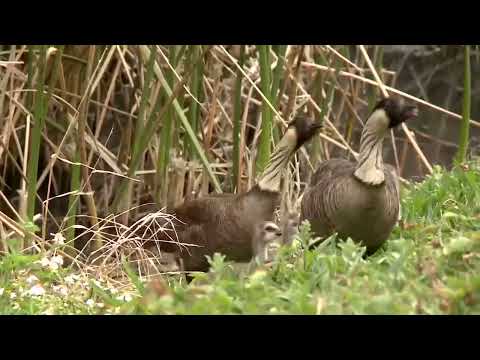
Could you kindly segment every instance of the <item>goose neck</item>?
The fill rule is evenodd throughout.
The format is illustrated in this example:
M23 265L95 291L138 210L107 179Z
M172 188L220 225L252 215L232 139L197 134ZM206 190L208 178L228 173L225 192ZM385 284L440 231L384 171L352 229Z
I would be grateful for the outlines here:
M296 136L294 133L290 134L288 130L287 132L275 149L268 163L266 168L258 181L258 185L261 190L265 190L273 192L277 192L280 191L280 185L282 173L289 161L291 156L295 151L296 140Z
M383 148L383 143L385 135L388 129L388 118L383 110L376 110L371 116L367 122L362 133L361 140L360 150L356 168L354 174L355 177L364 183L370 185L379 185L383 183L385 179L384 177Z

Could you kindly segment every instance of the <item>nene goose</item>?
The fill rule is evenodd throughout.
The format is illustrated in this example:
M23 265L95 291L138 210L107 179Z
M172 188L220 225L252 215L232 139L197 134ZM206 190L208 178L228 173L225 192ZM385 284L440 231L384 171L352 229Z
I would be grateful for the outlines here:
M286 167L291 157L304 143L314 136L320 124L306 118L298 118L290 123L285 133L272 154L264 173L260 176L259 180L248 192L241 194L230 194L214 195L185 202L172 211L177 220L174 224L178 242L193 246L180 246L169 238L162 238L157 236L157 240L167 240L156 242L161 251L178 253L183 262L185 272L197 271L206 272L210 268L206 256L212 256L216 252L224 254L229 261L244 262L249 262L253 256L251 243L257 224L267 221L273 221L274 211L280 201L280 182L283 171ZM187 281L192 280L187 275Z
M369 255L373 253L386 241L398 219L400 202L398 178L394 168L383 163L382 148L384 138L388 130L397 126L408 119L416 117L418 113L417 107L406 104L402 98L396 97L391 97L379 101L368 118L361 136L360 153L356 164L343 159L333 159L323 162L315 172L301 202L301 220L310 220L312 232L323 239L337 232L340 238L345 239L349 237L365 246Z
M257 224L254 235L252 241L252 250L254 254L255 259L258 263L263 264L268 261L272 260L274 251L273 247L280 246L282 239L282 232L278 226L274 222L268 221Z

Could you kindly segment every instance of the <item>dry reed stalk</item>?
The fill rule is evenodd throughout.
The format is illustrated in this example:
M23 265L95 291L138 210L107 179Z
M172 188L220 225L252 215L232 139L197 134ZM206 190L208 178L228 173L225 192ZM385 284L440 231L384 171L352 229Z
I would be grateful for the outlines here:
M430 173L434 172L433 171L432 167L415 140L412 135L412 132L410 131L405 123L402 123L402 129L406 135L409 141L415 150L425 166ZM359 45L360 49L367 63L373 74L376 81L384 96L388 97L389 95L385 86L379 76L373 64L370 59L370 58L363 45Z
M448 115L454 118L458 119L462 119L462 116L458 114L423 100L407 93L391 87L384 85L385 89L390 92L394 93L416 102L432 109ZM349 77L370 85L379 86L377 82L358 75L343 71L336 72L340 76ZM329 67L307 62L302 62L302 66L316 68L323 71L331 72L334 70ZM476 127L480 127L480 122L470 119L470 124Z

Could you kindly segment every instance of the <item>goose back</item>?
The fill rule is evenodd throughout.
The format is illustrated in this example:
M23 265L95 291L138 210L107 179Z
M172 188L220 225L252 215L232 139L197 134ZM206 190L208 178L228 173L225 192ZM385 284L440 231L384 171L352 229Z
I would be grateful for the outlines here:
M219 196L211 196L184 203L172 211L178 221L174 223L178 239L187 245L180 248L180 255L183 260L185 269L189 271L207 271L209 266L205 255L211 256L216 252L224 254L229 261L249 262L253 255L250 243L255 231L256 224L260 222L273 221L274 210L278 206L280 198L279 193L262 190L256 186L247 193L236 195L231 194ZM165 251L178 251L179 247L176 243L165 243L160 247Z

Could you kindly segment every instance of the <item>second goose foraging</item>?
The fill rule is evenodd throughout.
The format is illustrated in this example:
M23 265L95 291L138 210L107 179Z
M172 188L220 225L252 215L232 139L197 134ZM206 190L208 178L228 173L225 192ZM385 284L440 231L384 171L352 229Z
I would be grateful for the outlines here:
M325 238L337 232L340 238L345 239L349 237L367 247L367 253L372 254L387 240L398 219L399 211L399 191L398 180L395 169L388 165L384 165L382 153L383 141L388 130L417 115L418 111L416 107L406 104L402 98L396 97L391 97L379 101L368 118L362 133L358 161L354 163L343 159L333 159L323 162L315 172L303 197L301 205L301 221L310 220L311 228L315 235Z
M282 174L290 159L301 146L315 135L320 125L311 119L303 118L296 118L289 126L284 135L276 147L264 172L254 187L244 194L231 194L213 195L185 202L169 212L175 215L174 227L179 242L193 245L186 248L180 247L174 242L164 242L171 240L165 232L158 234L163 241L156 242L161 251L176 252L182 260L185 271L208 271L209 265L206 256L212 256L216 252L226 255L227 259L231 261L244 262L250 261L253 255L252 242L258 223L273 221L274 211L280 199L280 182Z

